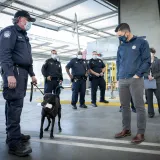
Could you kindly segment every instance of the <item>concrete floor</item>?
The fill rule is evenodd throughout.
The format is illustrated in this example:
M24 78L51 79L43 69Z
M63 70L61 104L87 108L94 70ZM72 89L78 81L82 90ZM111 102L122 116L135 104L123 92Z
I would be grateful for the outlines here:
M150 160L160 160L160 115L158 114L157 107L155 110L156 114L155 118L151 119L147 119L146 141L140 145L133 145L129 142L136 133L136 114L132 112L132 136L123 139L119 141L114 139L114 133L121 131L121 113L118 112L119 108L117 107L103 107L93 108L88 105L88 109L84 109L72 110L71 105L62 105L62 118L61 122L62 128L62 132L59 134L57 125L55 125L54 136L55 134L55 139L50 141L49 136L49 132L45 132L43 140L38 140L39 132L41 108L36 105L37 103L35 99L31 104L29 101L29 94L27 94L22 115L21 122L22 132L26 134L30 134L32 138L30 142L33 150L32 154L28 157L23 158L15 157L17 156L8 155L7 151L7 147L5 143L5 128L4 105L4 101L0 92L0 160L19 160L23 159L30 160L73 160L116 160L143 160L141 159ZM39 95L37 92L35 96Z

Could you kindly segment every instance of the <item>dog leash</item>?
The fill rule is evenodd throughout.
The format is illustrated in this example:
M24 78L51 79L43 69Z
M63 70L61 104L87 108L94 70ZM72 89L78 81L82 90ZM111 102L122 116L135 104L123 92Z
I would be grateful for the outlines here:
M32 83L34 82L31 82L31 86L30 99L30 103L32 100L33 94L33 90L34 86L43 94L41 95L44 95L43 91L35 84Z

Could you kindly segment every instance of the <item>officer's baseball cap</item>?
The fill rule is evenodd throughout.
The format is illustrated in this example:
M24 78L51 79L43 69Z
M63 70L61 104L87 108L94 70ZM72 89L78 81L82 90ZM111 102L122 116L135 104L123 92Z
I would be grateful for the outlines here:
M31 17L29 13L27 11L23 10L20 10L16 12L14 16L14 18L23 17L25 17L29 20L27 21L34 22L37 20L35 18Z

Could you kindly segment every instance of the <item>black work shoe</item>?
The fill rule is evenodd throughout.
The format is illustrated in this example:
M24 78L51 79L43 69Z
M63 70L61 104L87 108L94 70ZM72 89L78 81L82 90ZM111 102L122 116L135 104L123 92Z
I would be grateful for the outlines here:
M153 113L149 113L148 116L149 118L153 118L155 114Z
M109 103L109 101L105 100L100 100L101 103Z
M122 112L122 106L120 106L119 112Z
M92 103L90 104L94 107L97 107L97 104L96 103Z
M31 147L23 144L20 142L18 143L16 143L18 144L13 147L10 147L8 151L9 154L13 154L20 157L28 156L28 153L29 155L32 151Z
M31 137L29 136L31 135L27 135L21 134L21 142L24 143L29 141ZM8 144L8 135L6 139L6 144Z
M136 108L132 108L132 112L136 113Z
M84 104L79 106L81 108L86 108L88 107Z
M76 105L72 105L73 110L74 109L77 109L77 106Z

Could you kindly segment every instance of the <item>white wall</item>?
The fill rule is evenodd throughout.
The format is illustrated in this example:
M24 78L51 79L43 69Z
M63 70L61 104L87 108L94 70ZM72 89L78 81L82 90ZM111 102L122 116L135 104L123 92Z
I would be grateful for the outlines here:
M156 0L121 0L120 3L121 1L120 7L121 5L120 12L121 10L120 15L121 22L125 22L129 24L131 28L133 34L140 36L146 36L148 41L150 45L150 47L154 47L157 51L156 55L160 58L160 44L159 46L160 40L160 21L158 5L158 1Z
M104 58L105 57L109 57L116 56L117 54L118 47L119 45L119 41L117 37L115 35L114 37L110 37L103 39L98 39L98 40L93 42L89 42L87 45L87 54L88 59L91 58L91 55L93 51L97 51L97 52L102 54Z

